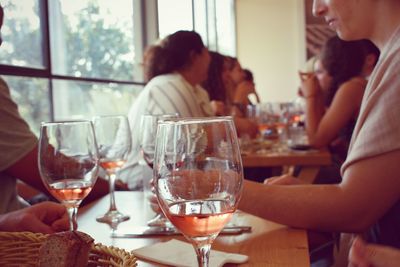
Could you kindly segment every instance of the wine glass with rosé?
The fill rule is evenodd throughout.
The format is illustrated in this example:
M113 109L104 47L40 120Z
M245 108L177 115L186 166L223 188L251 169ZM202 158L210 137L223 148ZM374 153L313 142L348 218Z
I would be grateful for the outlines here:
M103 215L96 218L96 221L111 224L119 223L130 219L130 217L122 213L117 209L116 204L114 190L115 192L115 182L117 178L117 174L126 161L131 148L131 133L129 123L127 117L122 115L114 115L110 116L97 116L93 118L93 122L98 146L100 162L100 166L104 169L107 174L109 182L109 189L110 203L109 210Z
M154 167L154 188L161 210L176 228L191 242L196 252L199 266L208 266L211 245L222 229L230 220L236 209L241 196L243 184L243 170L236 132L232 117L217 117L209 118L172 119L158 123Z
M140 132L140 148L143 158L149 167L149 168L153 169L154 154L155 148L155 142L156 138L158 121L166 120L172 118L177 118L179 114L160 114L156 115L146 114L141 116ZM155 216L147 222L148 226L165 228L167 229L173 227L172 225L164 215L162 212L157 212ZM150 195L149 198L153 196L153 194Z
M42 123L40 133L38 159L39 170L43 182L50 193L66 207L69 215L70 223L70 230L76 230L77 227L76 218L78 208L83 199L88 195L95 183L97 178L99 160L97 146L92 122L88 121L67 121L63 122L50 122Z

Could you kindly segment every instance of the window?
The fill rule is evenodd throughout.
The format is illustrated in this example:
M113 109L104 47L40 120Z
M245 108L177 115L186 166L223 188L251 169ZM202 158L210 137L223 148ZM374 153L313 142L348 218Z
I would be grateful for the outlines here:
M144 85L140 63L142 58L144 47L154 41L178 30L195 30L200 33L205 44L215 50L231 55L235 55L234 14L234 0L120 0L116 1L102 0L87 0L83 1L71 0L0 0L4 10L4 23L1 31L3 43L0 49L0 74L9 85L12 97L18 105L21 113L36 134L39 132L40 122L45 121L90 118L95 115L127 114L131 104Z
M50 7L50 30L51 56L53 69L52 70L54 74L78 77L105 78L115 80L126 80L130 81L134 80L133 73L135 58L133 43L133 11L132 0L119 0L117 5L115 2L107 0L87 1L80 1L60 0L58 1L49 1Z
M1 46L0 59L0 63L10 65L45 69L45 64L43 56L42 43L43 38L41 28L42 23L39 14L39 2L36 0L25 0L13 1L10 0L6 1L2 1L2 5L5 10L4 24L1 31L3 42Z
M13 100L18 104L18 108L21 115L28 123L34 133L38 135L40 123L43 121L50 121L51 117L50 112L51 111L50 104L50 99L48 94L49 88L49 83L48 79L35 78L11 76L2 76L9 86Z
M118 5L107 0L72 1L68 0L21 0L17 1L5 0L1 2L5 12L4 23L2 30L3 43L0 55L0 71L8 84L13 98L19 106L20 113L27 121L34 132L38 134L41 121L90 118L94 115L127 114L133 99L143 87L142 77L134 77L134 69L142 55L135 55L133 23L133 0L120 0Z
M159 32L159 37L163 38L168 35L179 30L193 30L192 7L192 0L158 0L158 10Z
M205 0L201 1L183 0L158 0L158 8L159 32L161 38L178 30L194 30L200 34L203 41L210 50L217 51L227 55L236 56L236 42L235 11L234 0Z

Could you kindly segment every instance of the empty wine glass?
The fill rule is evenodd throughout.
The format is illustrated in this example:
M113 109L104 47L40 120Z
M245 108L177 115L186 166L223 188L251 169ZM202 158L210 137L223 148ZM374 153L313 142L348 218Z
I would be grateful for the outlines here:
M217 118L209 118L175 119L159 122L156 145L154 165L154 185L159 205L163 212L172 223L192 244L196 250L199 266L208 266L211 244L235 212L241 195L243 183L243 171L236 131L231 117L219 117Z
M76 221L77 210L81 202L89 193L94 185L97 178L98 168L98 155L97 146L92 123L89 121L71 121L67 122L54 122L42 123L40 133L38 158L40 175L48 191L67 208L70 221L70 230L76 230L77 226Z
M173 118L177 118L179 114L166 114L154 115L146 114L141 116L141 123L140 146L142 155L148 166L153 169L154 154L157 129L158 121ZM172 225L164 215L161 211L155 215L156 216L147 222L148 226L167 228L172 228Z
M117 173L126 161L129 152L131 147L131 134L127 116L117 115L114 116L100 116L94 117L93 121L95 130L99 153L100 165L106 172L109 180L109 189L110 203L109 210L103 215L96 218L97 221L110 224L122 222L128 220L130 217L119 212L116 206L114 191L115 187L115 182L117 178Z

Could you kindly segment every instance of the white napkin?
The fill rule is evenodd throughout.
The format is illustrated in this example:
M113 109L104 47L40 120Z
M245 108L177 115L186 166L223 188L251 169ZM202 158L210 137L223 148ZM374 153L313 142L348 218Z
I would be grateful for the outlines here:
M170 240L171 241L157 243L152 245L140 248L132 251L134 255L141 259L148 260L159 263L169 265L180 267L197 267L198 264L195 252L193 247L191 244L174 239ZM209 263L210 267L218 267L222 266L226 263L236 263L238 264L247 262L248 256L240 254L227 253L219 251L211 250Z

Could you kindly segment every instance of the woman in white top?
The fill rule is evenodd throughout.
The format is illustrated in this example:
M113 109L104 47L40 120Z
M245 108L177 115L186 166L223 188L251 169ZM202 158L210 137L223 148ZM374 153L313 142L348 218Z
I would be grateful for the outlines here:
M128 117L131 126L132 138L132 151L125 166L120 173L120 178L128 183L129 188L133 189L140 185L142 168L137 164L140 158L139 147L140 119L143 114L177 114L182 117L200 117L211 116L214 114L211 107L209 98L207 93L199 84L205 80L207 76L210 59L208 49L205 47L199 34L193 31L178 31L168 36L157 45L151 47L147 56L148 61L145 64L146 79L150 80L134 102L129 112Z

